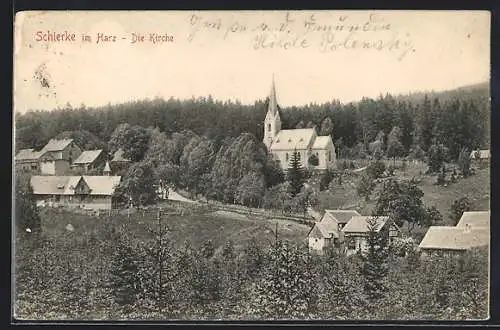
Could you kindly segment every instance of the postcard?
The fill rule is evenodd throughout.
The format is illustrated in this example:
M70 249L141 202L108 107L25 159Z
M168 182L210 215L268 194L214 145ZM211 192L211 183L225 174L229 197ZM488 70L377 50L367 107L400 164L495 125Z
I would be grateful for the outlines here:
M485 320L489 318L490 188L490 13L486 11L291 10L287 11L26 11L15 14L13 101L13 237L12 314L15 321L242 321L291 320L310 321Z

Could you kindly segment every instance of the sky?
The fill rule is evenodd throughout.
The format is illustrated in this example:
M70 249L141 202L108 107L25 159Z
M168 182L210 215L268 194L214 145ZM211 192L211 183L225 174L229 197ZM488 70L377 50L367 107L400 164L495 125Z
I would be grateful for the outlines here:
M490 13L485 11L221 11L63 12L20 12L15 17L14 46L14 110L21 113L30 109L49 110L69 104L73 106L97 106L158 97L183 99L210 95L219 100L237 100L248 105L268 95L274 76L279 104L283 107L337 99L344 103L387 93L398 94L420 91L439 91L487 81L490 76ZM75 34L75 41L45 41L49 33ZM99 34L115 36L117 40L97 43ZM145 41L133 43L133 33L143 35ZM156 34L170 41L152 43ZM82 34L89 36L92 42L82 42Z

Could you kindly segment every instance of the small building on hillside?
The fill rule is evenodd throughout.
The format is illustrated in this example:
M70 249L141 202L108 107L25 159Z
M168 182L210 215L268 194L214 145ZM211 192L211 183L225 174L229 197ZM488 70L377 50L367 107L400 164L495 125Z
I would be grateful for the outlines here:
M75 159L81 154L81 149L74 143L73 139L65 139L59 140L55 139L51 139L40 152L40 171L42 175L65 175L69 173L70 167Z
M80 170L83 173L87 173L92 170L100 170L105 164L105 153L100 149L98 150L87 150L82 152L74 161L71 167L76 170Z
M419 246L424 255L441 254L459 254L476 247L489 246L490 238L490 219L491 215L490 211L473 211L469 212L464 212L456 226L430 226Z
M344 227L341 232L341 239L343 243L342 250L349 255L353 254L359 251L362 252L366 252L368 245L368 239L370 231L368 219L374 219L376 222L375 231L381 235L385 235L387 238L389 243L396 237L400 236L400 230L396 224L387 216L353 216Z
M127 168L131 162L131 160L125 157L124 154L124 150L121 148L114 152L113 156L110 162L111 169L113 173L115 173L122 170Z
M70 207L90 209L110 209L115 208L114 193L121 180L121 176L31 176L31 182L34 196L39 206L66 207Z
M473 160L485 162L485 161L489 161L491 157L491 153L489 149L485 149L483 150L473 150L470 155L470 158Z
M341 238L340 233L345 224L354 216L360 216L360 214L353 210L325 210L325 213L319 222L317 222L308 234L308 245L310 249L320 253L322 253L324 249L329 246L339 247L341 242L340 239Z
M24 172L30 172L35 174L40 172L40 165L39 160L40 156L40 152L33 149L22 149L15 155L15 166L16 170Z

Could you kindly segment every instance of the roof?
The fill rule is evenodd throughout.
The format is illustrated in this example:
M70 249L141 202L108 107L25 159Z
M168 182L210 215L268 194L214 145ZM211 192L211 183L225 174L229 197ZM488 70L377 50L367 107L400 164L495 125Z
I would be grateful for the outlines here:
M307 129L295 129L283 130L279 131L275 137L271 146L271 150L283 150L306 149L309 145L313 137L316 133L314 128L309 128Z
M419 245L420 249L461 250L466 250L475 247L489 245L490 235L489 229L485 228L471 228L467 231L465 228L448 226L431 226Z
M106 161L105 167L104 167L103 171L104 173L109 172L111 172L111 168L110 167L109 162Z
M91 195L112 195L119 184L120 184L121 178L120 176L83 176L83 178L89 186L91 190Z
M110 161L115 162L130 162L130 160L126 158L125 159L123 155L124 153L123 149L120 148L115 152L112 160Z
M322 149L326 148L330 141L333 143L331 136L317 136L313 144L312 149Z
M76 160L74 160L73 164L89 164L94 162L99 156L102 152L101 148L98 150L90 150L84 151L78 156Z
M41 154L33 149L22 149L21 148L15 157L15 160L38 160Z
M274 80L274 75L273 77L272 84L269 98L268 111L269 113L270 111L272 115L276 115L277 111L277 101L275 85Z
M389 216L353 216L347 223L342 230L343 232L366 233L369 231L367 220L371 218L376 218L377 224L376 231L379 231L385 224L389 220Z
M48 152L62 151L63 150L69 145L73 142L73 139L60 139L62 140L55 139L51 139L43 148L41 152L43 153Z
M490 218L491 214L490 211L473 211L469 212L464 212L460 220L456 226L457 227L464 227L467 225L469 225L474 228L489 228L490 226Z
M338 223L343 224L347 223L353 216L361 216L357 211L353 210L325 210L325 215L333 217Z
M318 237L323 238L338 237L337 225L333 220L326 218L325 220L325 218L321 221L316 223L311 231L308 236L311 237Z
M476 158L476 153L479 152L479 158L481 159L485 159L490 158L491 154L489 149L485 149L487 150L473 150L471 153L470 158Z
M33 193L39 195L74 195L74 189L82 179L85 181L91 190L89 195L112 195L116 187L120 182L121 178L120 176L31 176L31 184L33 188Z

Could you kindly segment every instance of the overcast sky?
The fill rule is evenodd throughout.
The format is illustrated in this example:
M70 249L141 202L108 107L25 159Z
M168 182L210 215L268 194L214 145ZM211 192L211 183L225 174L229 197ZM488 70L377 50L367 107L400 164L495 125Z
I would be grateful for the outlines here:
M444 90L490 80L490 12L448 12L328 11L254 12L176 12L24 12L16 17L14 68L14 109L23 112L29 109L50 109L67 104L94 106L159 96L165 98L186 98L211 95L216 99L231 99L251 103L268 95L273 74L276 84L278 101L282 106L299 105L336 99L347 102L388 92L395 94L417 91ZM36 40L38 32L75 33L76 42L49 42ZM172 36L174 41L152 44L149 33ZM117 36L116 42L96 43L97 33ZM145 35L145 42L132 44L132 32ZM269 45L276 39L284 41L298 40L291 46ZM82 32L93 38L91 43L81 42Z

